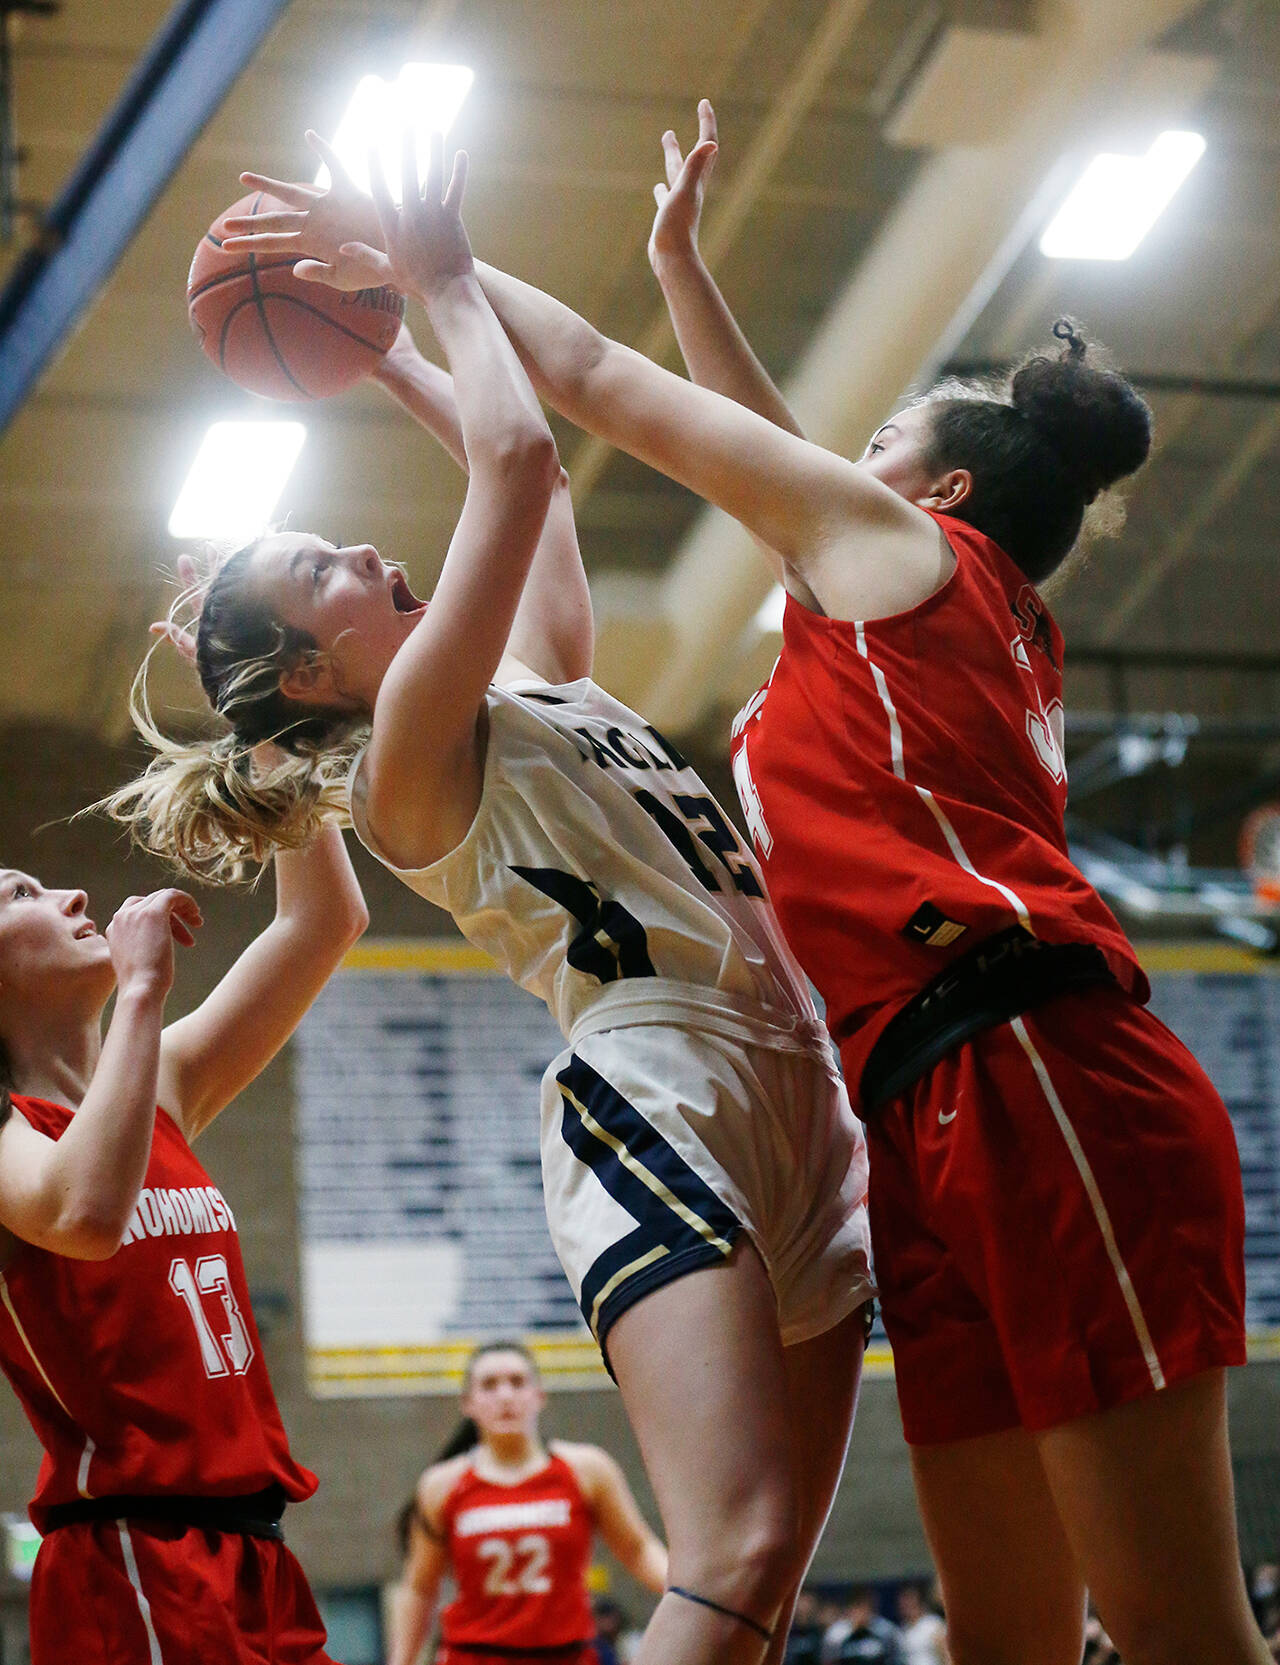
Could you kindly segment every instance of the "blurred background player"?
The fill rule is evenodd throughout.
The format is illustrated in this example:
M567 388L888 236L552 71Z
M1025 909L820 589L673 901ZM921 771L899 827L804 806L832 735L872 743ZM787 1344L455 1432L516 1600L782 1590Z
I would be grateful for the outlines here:
M430 1630L441 1581L451 1574L458 1593L441 1614L441 1643L435 1665L498 1665L501 1660L542 1660L554 1665L596 1665L595 1622L586 1580L593 1540L598 1533L623 1567L656 1595L666 1587L667 1551L646 1525L617 1462L596 1446L559 1441L543 1442L538 1425L547 1398L532 1356L519 1344L498 1341L475 1350L466 1366L462 1405L467 1420L417 1486L403 1578L393 1597L388 1665L417 1665Z

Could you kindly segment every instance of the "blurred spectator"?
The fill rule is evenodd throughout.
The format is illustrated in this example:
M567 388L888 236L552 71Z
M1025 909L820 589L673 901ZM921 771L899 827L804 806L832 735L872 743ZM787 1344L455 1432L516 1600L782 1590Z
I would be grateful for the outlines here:
M819 1665L823 1635L828 1617L826 1606L813 1591L802 1589L797 1599L784 1655L784 1665Z
M902 1634L902 1646L906 1665L947 1665L944 1620L927 1602L925 1585L919 1584L906 1584L899 1590L897 1598L897 1615Z
M1248 1591L1255 1617L1264 1634L1269 1637L1280 1627L1280 1569L1274 1563L1264 1563L1254 1568L1247 1576Z
M856 1587L847 1598L840 1618L827 1629L822 1642L821 1665L847 1665L850 1661L860 1665L905 1665L901 1635L897 1628L875 1612L875 1592L869 1587Z
M600 1665L622 1665L622 1657L619 1647L620 1640L627 1627L627 1616L622 1608L614 1601L606 1597L596 1597L591 1604L596 1626L595 1648Z

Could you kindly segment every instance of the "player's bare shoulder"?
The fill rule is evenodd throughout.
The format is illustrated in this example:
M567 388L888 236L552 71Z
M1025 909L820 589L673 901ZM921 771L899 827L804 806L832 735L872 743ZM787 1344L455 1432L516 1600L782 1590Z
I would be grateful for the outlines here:
M566 1462L573 1472L585 1497L590 1501L614 1473L617 1465L612 1457L600 1447L585 1443L554 1439L548 1443L549 1452Z
M415 1493L419 1513L431 1528L436 1526L440 1512L449 1496L471 1464L472 1452L464 1452L431 1466L420 1477Z

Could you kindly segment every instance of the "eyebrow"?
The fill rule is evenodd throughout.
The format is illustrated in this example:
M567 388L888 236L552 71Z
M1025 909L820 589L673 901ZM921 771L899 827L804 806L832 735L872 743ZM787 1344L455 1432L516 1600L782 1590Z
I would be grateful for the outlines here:
M871 438L875 439L889 432L899 433L902 431L897 424L891 422L885 424L878 428Z

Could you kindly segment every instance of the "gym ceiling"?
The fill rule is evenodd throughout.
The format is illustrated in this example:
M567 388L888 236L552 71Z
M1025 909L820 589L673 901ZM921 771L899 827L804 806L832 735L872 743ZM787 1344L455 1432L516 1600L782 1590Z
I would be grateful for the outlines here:
M1071 649L1072 749L1106 774L1126 722L1166 745L1171 717L1244 806L1280 792L1280 586L1271 488L1280 455L1280 4L1263 0L680 0L127 0L8 1L8 87L19 158L8 179L0 284L56 282L68 182L94 174L108 130L123 161L65 248L60 276L88 291L41 373L32 376L0 296L0 393L15 409L0 443L0 725L69 725L111 742L127 732L126 693L176 552L165 523L205 426L216 417L302 415L309 439L282 502L299 525L406 560L416 587L432 583L461 498L454 466L371 385L309 407L265 405L224 382L198 351L186 320L182 285L201 230L236 195L240 168L309 177L304 127L332 132L358 77L415 60L469 64L476 82L449 137L472 152L467 218L477 253L554 292L608 332L676 365L645 247L664 127L691 139L699 95L716 104L722 142L702 240L745 329L814 438L855 455L903 391L944 366L997 365L1044 341L1055 316L1070 311L1140 379L1156 411L1159 452L1129 494L1128 524L1053 601ZM559 424L599 615L598 679L705 754L723 756L729 715L767 673L779 639L753 622L769 588L741 534L672 483ZM1206 155L1138 251L1125 263L1046 260L1038 236L1075 174L1099 150L1141 153L1158 132L1178 126L1204 134ZM139 77L166 50L178 71L139 95ZM189 711L195 692L175 670L164 690ZM104 246L117 202L120 255ZM141 178L127 148L155 165Z

